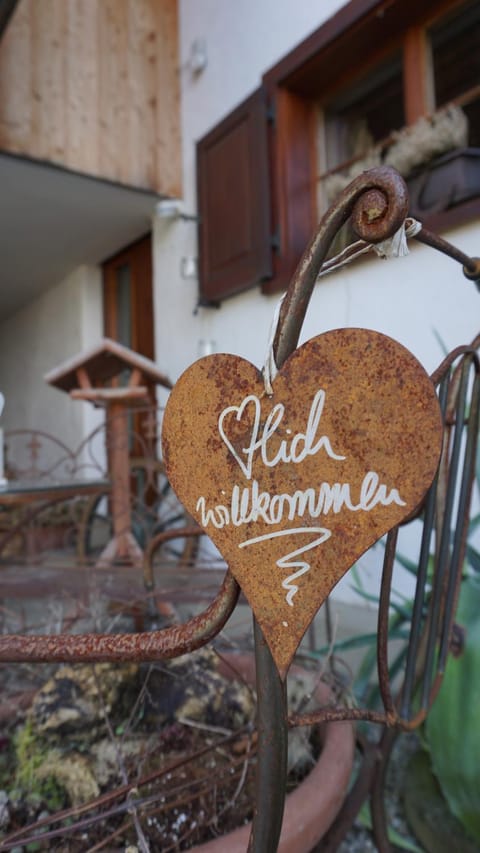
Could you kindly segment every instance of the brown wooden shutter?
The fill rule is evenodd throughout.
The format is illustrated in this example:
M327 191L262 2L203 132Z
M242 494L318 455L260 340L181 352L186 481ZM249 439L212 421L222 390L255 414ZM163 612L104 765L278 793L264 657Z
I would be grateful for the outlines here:
M197 143L197 176L198 188L200 304L214 303L266 280L272 275L272 260L267 142L267 117L265 91L259 88Z

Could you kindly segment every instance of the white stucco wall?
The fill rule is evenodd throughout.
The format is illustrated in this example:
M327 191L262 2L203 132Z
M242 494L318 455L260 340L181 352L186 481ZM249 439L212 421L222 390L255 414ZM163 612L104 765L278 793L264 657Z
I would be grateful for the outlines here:
M195 213L195 142L259 85L263 73L344 4L338 0L205 0L180 0L182 116L182 132L185 212ZM386 261L373 257L326 278L315 289L302 336L303 340L328 329L344 326L362 326L379 330L405 344L431 372L443 356L438 336L448 349L471 340L479 330L480 297L474 286L464 278L459 265L437 252L416 243L409 257ZM173 380L202 353L202 340L218 352L231 352L244 356L259 366L263 363L270 324L278 297L265 297L257 288L224 302L219 310L201 308L196 312L197 280L181 278L182 258L197 258L195 223L157 220L154 225L156 355L159 365ZM477 222L443 235L469 254L480 255L480 231ZM195 78L188 66L191 47L196 38L205 42L209 65ZM349 598L348 588L341 584L337 594Z
M180 0L183 165L184 173L184 211L195 212L195 142L257 86L264 72L344 4L338 0L328 0L320 4L315 0ZM384 262L375 257L322 280L314 293L305 325L303 339L333 327L361 325L390 334L411 349L429 371L435 367L442 353L435 335L439 335L449 348L476 335L479 299L474 286L463 277L459 265L436 252L417 244L408 258ZM200 308L196 314L197 280L181 278L181 258L197 258L196 227L193 222L157 220L154 224L156 346L157 361L173 380L201 353L201 341L211 342L216 351L236 352L261 365L264 356L269 327L277 297L263 297L258 288L225 301L219 310ZM478 224L472 224L444 235L467 252L479 255ZM196 39L205 40L208 62L206 69L195 78L188 65L191 47Z
M42 377L50 370L66 359L97 342L102 333L103 319L101 304L101 273L98 267L81 266L61 282L0 324L0 388L5 395L6 401L2 422L4 429L37 429L45 431L65 441L70 448L75 448L81 440L98 422L98 415L88 403L70 400L69 396L47 385Z

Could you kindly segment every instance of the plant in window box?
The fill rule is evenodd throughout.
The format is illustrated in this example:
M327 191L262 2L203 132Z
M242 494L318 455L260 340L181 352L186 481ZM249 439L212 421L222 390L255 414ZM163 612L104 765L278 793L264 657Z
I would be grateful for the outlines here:
M336 171L325 178L324 186L327 197L330 203L354 177L375 165L389 165L396 169L408 182L411 198L411 212L420 215L421 211L443 204L442 209L452 203L464 200L468 183L470 195L480 192L479 150L466 148L468 137L468 120L462 109L453 104L429 116L423 117L412 125L393 132L386 140L375 145L345 170ZM460 183L458 174L453 175L450 163L454 163L459 157L469 160L470 171ZM440 181L427 192L426 181L433 177L436 165L442 169ZM455 182L446 183L452 173ZM472 181L473 169L478 179Z
M480 149L462 147L430 162L422 169L416 170L407 181L410 194L410 209L413 215L421 219L426 215L445 210L455 205L480 195Z
M406 180L410 196L410 214L419 218L465 200L480 193L480 150L466 148L468 136L468 118L459 106L449 105L430 116L421 118L412 125L391 133L388 138L373 145L360 157L356 157L345 168L339 167L323 177L323 191L328 204L333 203L343 189L361 173L376 166L387 165L396 169ZM339 232L330 252L330 256L336 255L356 239L348 223Z
M412 125L392 134L391 141L386 150L383 161L385 165L393 166L405 177L411 175L413 171L447 152L466 145L468 137L468 121L466 115L460 107L451 105L446 108L438 111L430 116L422 117Z

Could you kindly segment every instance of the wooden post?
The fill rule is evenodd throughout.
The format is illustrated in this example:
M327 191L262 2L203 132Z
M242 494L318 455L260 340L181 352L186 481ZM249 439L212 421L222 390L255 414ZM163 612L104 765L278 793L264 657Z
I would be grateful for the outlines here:
M110 473L112 488L112 502L113 538L103 551L99 559L100 563L110 563L117 559L140 562L142 558L142 552L131 531L131 498L129 454L128 412L124 399L115 399L110 402L107 409L107 428L109 455Z

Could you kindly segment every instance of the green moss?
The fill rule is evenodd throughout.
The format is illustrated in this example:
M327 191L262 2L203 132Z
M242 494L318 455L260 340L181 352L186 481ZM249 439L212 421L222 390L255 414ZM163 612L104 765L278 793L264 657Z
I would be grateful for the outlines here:
M40 801L44 803L48 809L52 811L60 809L66 803L65 790L54 777L49 775L45 776L40 771L48 756L49 748L42 740L35 735L31 720L27 720L24 726L17 731L14 741L16 760L14 787L21 790L29 800Z
M11 785L15 758L13 742L13 738L9 737L8 741L0 752L0 790L7 790Z

